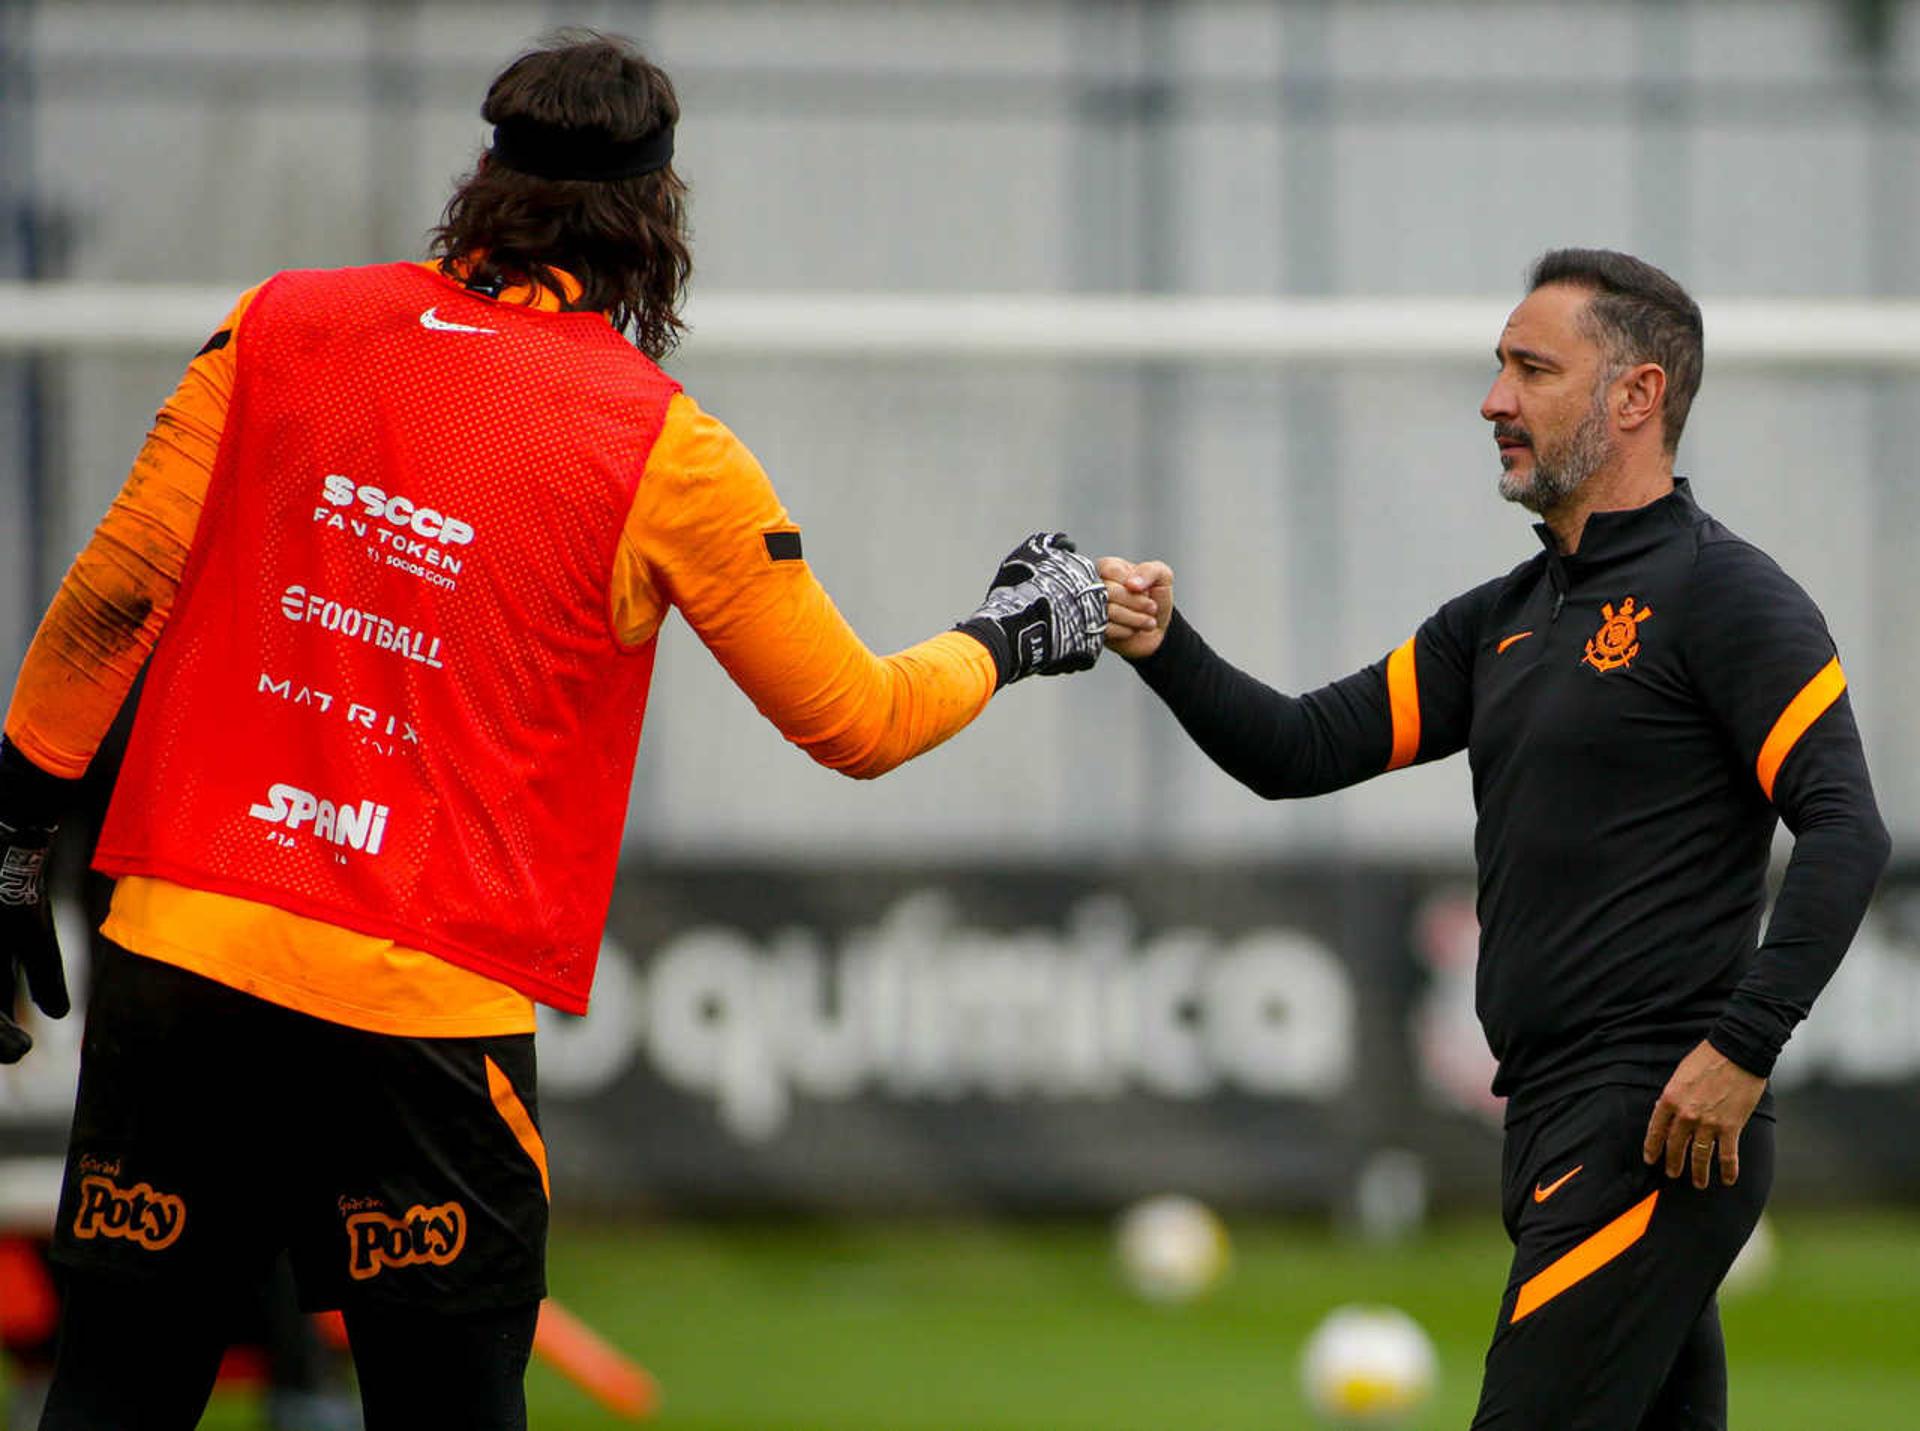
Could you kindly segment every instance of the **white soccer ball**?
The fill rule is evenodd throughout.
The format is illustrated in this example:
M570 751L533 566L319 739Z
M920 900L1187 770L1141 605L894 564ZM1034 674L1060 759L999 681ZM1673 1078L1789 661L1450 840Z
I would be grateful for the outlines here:
M1174 1303L1191 1300L1211 1288L1224 1274L1230 1258L1229 1241L1223 1223L1209 1208L1190 1196L1165 1193L1137 1202L1123 1212L1117 1224L1116 1255L1124 1278L1138 1295L1155 1302Z
M1437 1357L1431 1339L1412 1317L1392 1307L1355 1305L1336 1308L1318 1326L1304 1346L1301 1362L1302 1387L1315 1412L1339 1426L1389 1426L1419 1408L1432 1393L1437 1371Z

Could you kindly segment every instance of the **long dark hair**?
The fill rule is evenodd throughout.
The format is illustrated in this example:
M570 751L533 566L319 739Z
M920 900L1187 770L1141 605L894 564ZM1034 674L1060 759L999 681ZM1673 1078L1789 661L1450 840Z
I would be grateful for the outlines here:
M431 238L430 252L444 267L472 264L461 271L470 284L537 285L558 293L569 310L603 312L648 355L658 360L673 348L684 325L677 310L692 269L686 224L686 187L670 165L652 173L616 180L555 180L517 172L484 152L474 170L459 181ZM668 76L623 39L588 30L565 30L509 64L491 84L480 114L493 125L519 117L552 126L596 131L616 141L637 140L678 122L680 106ZM556 271L564 271L582 286L578 296L568 301Z

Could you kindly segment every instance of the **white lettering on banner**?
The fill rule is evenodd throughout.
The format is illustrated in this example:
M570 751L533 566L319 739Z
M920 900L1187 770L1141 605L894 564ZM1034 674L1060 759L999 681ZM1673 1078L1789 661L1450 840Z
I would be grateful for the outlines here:
M349 507L357 502L368 516L411 531L421 538L444 545L466 545L474 541L475 531L473 525L445 515L433 508L419 505L405 496L391 495L378 486L359 484L342 474L327 474L323 479L323 496L334 508ZM326 509L317 509L316 516L324 514Z
M382 617L321 596L300 585L286 587L280 604L282 613L289 621L316 624L325 629L436 669L443 668L441 639Z
M377 709L349 700L342 711L347 723L365 733L361 742L383 754L392 754L401 745L420 746L419 733L410 722L399 716L381 713ZM307 686L295 687L290 679L275 680L269 673L261 673L257 687L257 694L273 696L295 706L316 706L323 714L332 710L336 698L330 693L317 691Z
M1230 938L1178 929L1142 939L1125 901L1102 895L1073 909L1064 932L1036 929L1002 933L966 926L947 895L924 891L902 899L872 927L852 932L836 951L814 930L787 929L763 946L737 928L710 925L673 938L652 960L644 990L608 1007L625 1007L661 1075L677 1087L715 1099L727 1127L743 1141L766 1141L785 1128L795 1095L838 1101L874 1091L898 1098L947 1100L975 1093L1002 1099L1113 1099L1135 1090L1194 1100L1228 1087L1252 1094L1329 1100L1346 1088L1356 1055L1355 1002L1347 969L1324 943L1294 930L1267 928ZM589 1065L617 1072L625 1064L596 1036ZM596 1027L590 1017L574 1037L585 1040Z
M267 803L250 805L248 816L296 833L311 821L313 837L341 847L376 855L380 852L390 812L389 807L366 799L352 804L324 800L310 792L292 785L276 783L269 788Z

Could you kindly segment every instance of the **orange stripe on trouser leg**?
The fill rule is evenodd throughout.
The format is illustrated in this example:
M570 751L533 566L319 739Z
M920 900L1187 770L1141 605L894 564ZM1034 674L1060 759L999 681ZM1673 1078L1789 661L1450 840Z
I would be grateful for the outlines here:
M1522 1285L1510 1321L1516 1323L1622 1254L1645 1234L1660 1194L1655 1192L1620 1217L1597 1232Z
M1392 727L1392 747L1387 770L1395 770L1411 764L1417 756L1420 739L1420 712L1414 650L1414 638L1410 638L1388 657L1387 677Z
M1779 717L1764 743L1756 764L1756 775L1764 793L1770 801L1779 769L1798 741L1819 717L1834 704L1846 688L1846 679L1836 656L1804 686Z
M505 1074L489 1056L483 1056L487 1075L489 1090L495 1108L538 1169L544 1192L551 1200L547 1158L544 1142L530 1115Z

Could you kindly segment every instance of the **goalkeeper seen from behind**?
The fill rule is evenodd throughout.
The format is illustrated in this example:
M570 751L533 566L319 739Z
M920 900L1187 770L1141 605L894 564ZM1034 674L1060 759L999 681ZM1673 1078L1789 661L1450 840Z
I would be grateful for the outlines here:
M223 1294L289 1248L307 1305L344 1308L370 1428L524 1426L522 1383L543 1286L548 1180L534 1091L534 1003L584 1012L612 885L659 626L676 607L758 709L816 760L857 777L878 776L964 728L1005 683L1091 666L1100 651L1107 599L1090 563L1057 533L1029 537L1002 564L981 607L955 629L880 659L846 626L804 561L800 532L752 455L661 370L689 265L672 143L679 108L667 77L623 42L584 34L520 57L494 81L483 108L494 140L450 201L429 262L277 275L241 297L166 403L121 495L64 582L23 664L0 751L0 956L49 1016L68 1003L43 891L46 838L151 650L152 668L96 864L118 879L88 1025L55 1252L72 1276L45 1428L192 1427L224 1351ZM27 1051L25 1031L2 1020L0 1062Z

